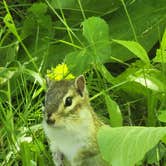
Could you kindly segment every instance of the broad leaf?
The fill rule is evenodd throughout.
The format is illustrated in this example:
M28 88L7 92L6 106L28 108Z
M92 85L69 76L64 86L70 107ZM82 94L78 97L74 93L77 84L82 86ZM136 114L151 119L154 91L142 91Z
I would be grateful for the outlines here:
M134 77L133 75L133 80L138 83L145 87L154 91L156 91L163 92L165 88L164 83L160 80L157 78L154 77L156 76L150 76L147 74L140 73L140 76L134 78ZM132 77L131 75L130 79Z
M83 34L90 44L95 44L95 42L98 42L102 40L108 41L109 39L109 28L106 22L102 19L98 17L91 17L89 18L82 23L83 27Z
M164 76L162 72L162 71L159 70L154 68L146 68L146 65L144 69L141 69L141 65L140 68L136 73L138 74L134 74L134 72L130 78L132 78L133 75L133 81L134 81L151 90L162 93L165 91L165 82L162 80L164 80Z
M105 160L109 162L112 166L132 166L134 165L143 159L146 153L154 147L166 134L166 127L124 127L112 128L107 126L103 126L99 131L97 137L100 149L103 156Z
M148 64L150 64L149 58L147 54L145 49L138 43L133 41L128 41L116 40L112 40L115 42L127 48L128 49L139 58L144 62Z
M86 39L88 43L87 48L87 49L93 58L94 62L103 62L109 59L110 53L111 49L110 51L109 33L109 28L107 24L103 19L96 17L90 17L82 23L83 27L83 35Z
M90 63L91 65L92 60L90 55L88 54L87 54L86 50L81 51L80 52L78 51L72 52L68 54L67 55L65 59L65 62L69 68L71 72L75 75L79 75L88 70Z
M118 84L126 80L127 81L128 81L125 85L121 86L121 90L122 89L127 93L133 96L134 98L139 94L146 96L147 96L149 90L152 91L163 93L165 90L165 83L163 82L164 78L164 77L163 73L155 68L152 68L152 66L147 65L139 60L130 65L127 69L116 77L115 78L113 81L117 84Z

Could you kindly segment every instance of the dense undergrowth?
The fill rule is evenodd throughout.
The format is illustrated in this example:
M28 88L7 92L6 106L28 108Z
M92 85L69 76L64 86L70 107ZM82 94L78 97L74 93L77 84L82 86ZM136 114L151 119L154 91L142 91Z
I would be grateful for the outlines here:
M0 2L0 165L4 166L9 165L38 166L52 165L52 160L42 128L42 113L45 89L45 77L46 71L60 63L65 62L68 66L71 72L76 75L84 74L86 78L91 102L95 111L105 122L114 128L102 128L98 134L98 140L100 148L104 158L115 166L152 165L162 166L166 165L166 130L165 126L166 120L166 27L166 0L153 0L149 1L143 0L106 0L102 1L96 0L30 0L14 0L10 1L4 0ZM125 126L145 126L143 127L123 127Z

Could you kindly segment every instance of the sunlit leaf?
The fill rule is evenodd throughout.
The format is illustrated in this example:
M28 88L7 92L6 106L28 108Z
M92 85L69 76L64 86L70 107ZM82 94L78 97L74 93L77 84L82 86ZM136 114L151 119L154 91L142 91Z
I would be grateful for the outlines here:
M94 44L96 44L94 43L102 40L107 40L105 41L109 40L109 28L106 22L102 19L98 17L91 17L89 18L82 23L83 27L83 35L85 36L89 43Z
M146 153L156 145L166 134L166 127L124 127L112 128L107 126L103 126L99 131L97 136L100 149L103 156L105 160L109 162L112 166L132 166L134 165L143 159Z
M99 62L104 62L109 59L111 50L110 46L109 37L109 28L106 22L102 19L98 17L91 17L87 19L82 23L83 29L83 34L86 39L88 43L87 50L92 57L93 57L93 61L98 63Z
M112 40L115 42L125 47L130 50L130 51L144 62L148 64L150 64L150 61L145 49L138 43L133 41L129 41L117 40Z
M19 35L18 34L14 23L11 15L10 14L9 12L7 15L6 13L6 16L4 18L4 22L11 32L18 38Z
M159 110L159 114L158 117L159 121L164 122L166 123L166 110Z
M104 95L107 108L110 118L110 123L112 127L118 127L122 126L123 121L121 112L119 107L117 103L111 99L109 95L105 94Z
M153 61L156 62L166 63L166 28L162 38L161 45L159 49L157 49L155 59L154 57Z
M163 91L164 89L162 82L161 82L153 77L149 77L147 76L146 78L142 76L137 77L134 81L138 83L139 83L145 87L155 91Z

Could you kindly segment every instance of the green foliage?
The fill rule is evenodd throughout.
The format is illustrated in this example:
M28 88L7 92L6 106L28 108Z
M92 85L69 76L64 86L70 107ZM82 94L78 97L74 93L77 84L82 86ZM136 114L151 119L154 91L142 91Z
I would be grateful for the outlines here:
M82 23L83 27L83 35L86 39L88 43L87 48L87 50L90 56L92 56L92 60L94 60L90 63L103 63L107 60L109 59L110 54L110 50L109 33L109 28L106 22L103 20L99 18L95 17L92 17L86 20Z
M11 17L10 13L7 13L5 17L4 18L4 22L11 32L12 32L20 41L19 36L17 32L16 28L12 19L12 15Z
M66 55L66 62L72 72L78 75L89 69L91 64L95 64L96 65L104 62L109 59L110 54L109 49L110 51L109 34L109 30L108 26L105 21L99 18L95 17L91 17L83 22L82 24L83 28L83 36L85 37L86 41L84 44L87 46L79 51L72 52Z
M165 31L163 35L163 37L161 43L160 49L157 49L156 55L154 59L152 60L155 62L166 63L166 28Z
M150 150L165 136L166 132L166 128L164 127L157 127L159 128L151 127L125 127L113 128L105 126L101 128L98 134L98 139L100 148L104 158L107 161L113 166L132 166L136 164L143 159L144 155Z
M105 94L105 96L104 94L105 98L107 109L109 113L110 119L110 125L113 127L117 127L122 126L123 122L123 121L122 117L121 112L117 103L111 99L109 95Z
M152 164L161 165L166 163L165 147L166 139L165 127L166 119L166 27L166 0L139 0L135 1L131 0L106 0L102 1L98 0L37 0L39 1L16 0L10 1L4 0L0 2L0 121L0 165L4 166L13 165L21 165L25 166L30 165L52 165L52 161L41 125L42 119L42 103L44 100L44 92L46 88L45 81L46 70L60 63L65 62L68 66L71 72L76 75L85 74L91 102L94 108L101 118L114 128L105 127L101 129L98 134L98 140L103 157L113 165L143 165ZM124 125L141 126L147 127L115 127ZM158 144L159 140L162 140L162 144Z
M165 6L166 2L163 0L156 1L154 0L148 1L140 0L142 1L136 0L138 1L130 1L126 6L132 22L135 32L137 40L144 48L148 52L160 37L160 32L158 31L163 31L163 28L165 28L165 21L166 15L165 8L162 7ZM113 39L128 40L134 39L134 35L130 24L127 16L124 9L120 8L118 11L114 12L113 17L110 18L108 22L110 29L111 38ZM133 58L133 55L125 49L113 43L112 48L112 56L122 60L124 61Z
M166 110L160 110L159 112L158 119L160 122L166 122Z
M139 58L144 62L148 64L150 63L149 58L147 54L145 49L139 44L137 42L129 41L116 40L112 40L115 42L127 48L128 49Z

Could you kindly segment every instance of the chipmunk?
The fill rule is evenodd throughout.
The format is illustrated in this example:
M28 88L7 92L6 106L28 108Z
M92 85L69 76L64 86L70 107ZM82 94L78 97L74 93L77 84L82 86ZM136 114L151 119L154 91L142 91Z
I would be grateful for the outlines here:
M96 139L98 128L104 124L98 119L91 106L89 100L88 92L86 88L86 84L85 79L83 75L82 75L72 80L62 80L58 81L54 80L48 80L48 89L46 93L45 102L44 118L43 123L45 133L49 141L50 149L52 153L54 164L57 166L107 166L108 164L102 159L97 142L97 137Z

